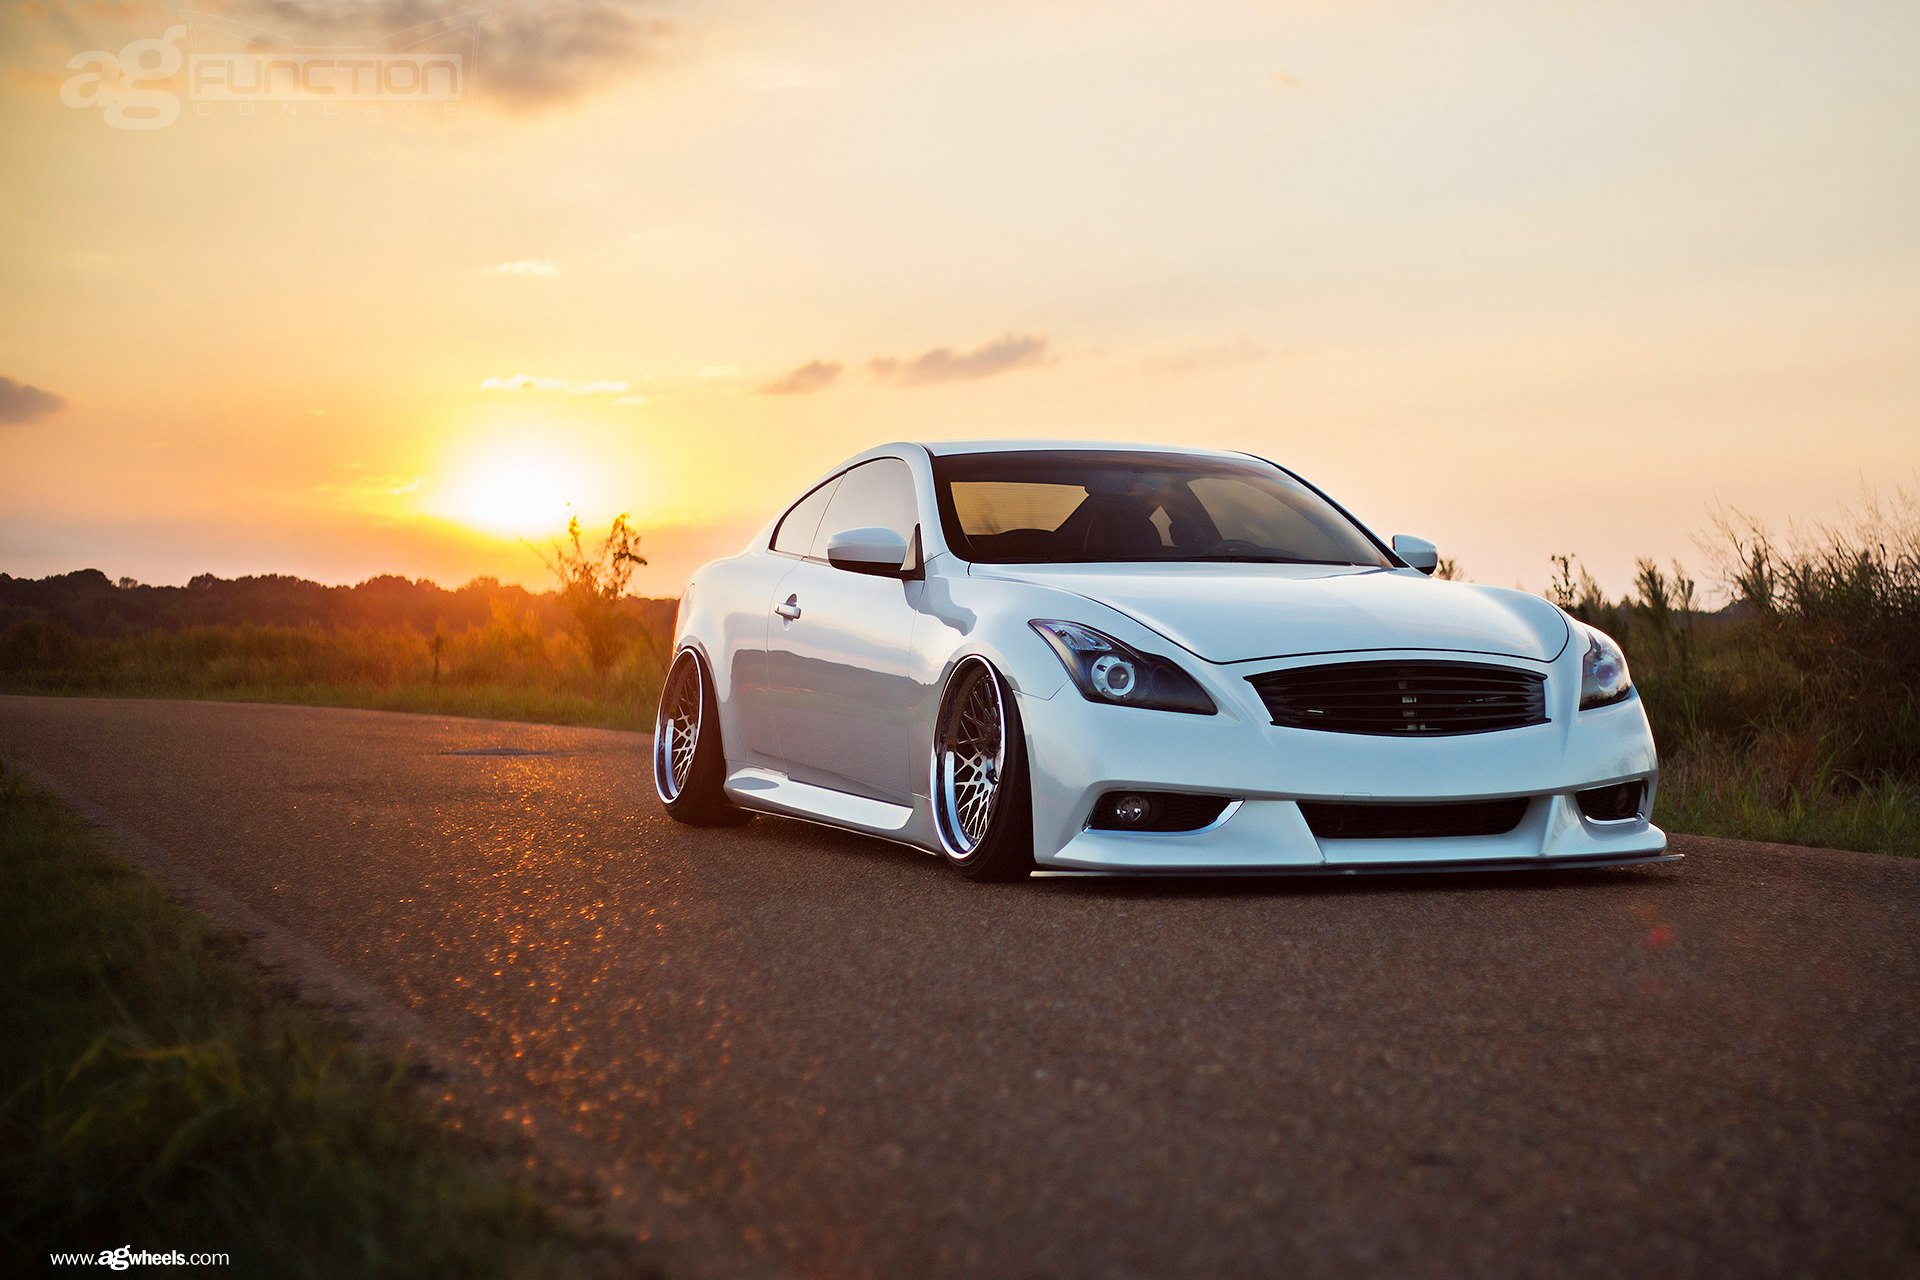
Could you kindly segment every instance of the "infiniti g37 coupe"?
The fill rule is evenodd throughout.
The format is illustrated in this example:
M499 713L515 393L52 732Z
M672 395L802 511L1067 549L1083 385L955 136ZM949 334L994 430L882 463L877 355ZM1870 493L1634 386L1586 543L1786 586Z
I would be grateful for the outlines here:
M702 566L684 593L652 751L656 788L671 817L701 826L741 822L756 811L806 819L919 847L977 879L1006 879L1038 870L1142 873L1387 871L1608 865L1667 860L1665 835L1649 821L1657 774L1655 746L1623 654L1613 640L1533 594L1434 579L1435 547L1405 535L1383 542L1312 485L1278 465L1245 454L1117 445L971 442L885 445L851 459L808 488L737 555Z

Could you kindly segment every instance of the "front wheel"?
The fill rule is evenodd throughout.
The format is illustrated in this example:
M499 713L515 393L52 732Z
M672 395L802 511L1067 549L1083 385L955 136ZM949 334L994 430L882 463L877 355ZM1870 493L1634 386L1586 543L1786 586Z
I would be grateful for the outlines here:
M955 667L942 698L932 744L932 798L939 840L946 859L964 874L976 880L1012 880L1026 877L1034 868L1031 799L1024 738L1017 705L1003 678L984 658L969 655Z
M655 788L670 818L695 826L739 825L752 817L727 801L723 789L725 768L716 697L704 663L693 649L683 649L675 659L664 684L656 720L652 757Z

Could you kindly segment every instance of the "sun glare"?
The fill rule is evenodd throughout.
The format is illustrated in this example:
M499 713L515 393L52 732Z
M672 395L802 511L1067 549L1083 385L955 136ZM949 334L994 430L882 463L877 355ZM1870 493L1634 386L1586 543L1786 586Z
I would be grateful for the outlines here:
M474 528L491 533L524 536L549 534L562 528L571 515L578 514L586 496L581 473L552 457L518 453L491 456L474 463L453 486L451 506L446 514Z

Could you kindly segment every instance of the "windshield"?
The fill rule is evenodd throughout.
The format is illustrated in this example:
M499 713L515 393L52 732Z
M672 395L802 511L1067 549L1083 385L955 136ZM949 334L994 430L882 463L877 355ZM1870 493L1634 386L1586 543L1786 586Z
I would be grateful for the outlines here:
M1196 561L1392 566L1377 544L1327 499L1277 467L1259 460L1120 451L1013 451L938 456L932 461L945 538L957 555L980 564Z

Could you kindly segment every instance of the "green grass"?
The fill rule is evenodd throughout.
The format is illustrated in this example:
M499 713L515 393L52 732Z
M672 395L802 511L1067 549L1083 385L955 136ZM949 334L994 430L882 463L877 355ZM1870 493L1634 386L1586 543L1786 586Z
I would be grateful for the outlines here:
M0 877L8 885L8 924L0 934L0 1232L17 1274L40 1269L48 1251L134 1249L227 1252L225 1274L287 1276L640 1276L657 1274L632 1246L559 1210L553 1189L535 1186L511 1154L448 1125L405 1068L367 1049L331 1017L272 989L236 938L172 903L154 880L122 863L61 807L8 772L0 776Z
M1684 753L1664 759L1654 819L1670 831L1920 857L1920 786L1885 776L1866 781L1818 772L1804 782L1784 780L1729 751Z
M645 633L605 672L596 671L573 640L503 615L488 625L436 637L403 628L224 626L82 638L39 620L0 630L0 693L256 701L369 708L626 729L650 729L663 663L664 637Z

